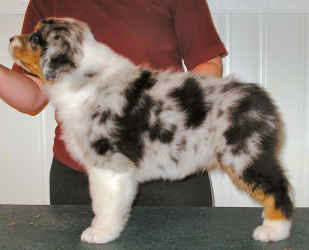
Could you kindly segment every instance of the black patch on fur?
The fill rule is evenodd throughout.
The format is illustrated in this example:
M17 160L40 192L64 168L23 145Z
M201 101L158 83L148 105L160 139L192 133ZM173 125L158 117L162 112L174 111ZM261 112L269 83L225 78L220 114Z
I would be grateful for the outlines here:
M149 89L154 85L156 81L151 76L151 72L147 71L143 71L139 77L133 82L129 86L125 92L125 96L127 100L127 104L123 108L123 116L115 116L116 130L114 137L116 140L116 145L118 150L125 155L134 162L137 163L142 158L144 150L144 144L142 140L142 134L149 129L149 121L150 111L154 104L154 102L150 96L144 92Z
M44 46L45 48L47 44L45 40L43 39L42 34L40 31L36 31L38 32L32 33L33 34L29 37L29 41L32 45L36 46L34 45L39 45L43 48Z
M159 121L154 126L150 128L149 136L152 141L156 140L157 138L160 142L165 143L169 143L173 140L175 131L176 131L177 127L175 126L174 126L169 130L163 127L162 126Z
M206 118L208 113L211 108L211 104L204 101L204 96L203 91L200 86L198 82L193 78L189 78L184 81L183 86L175 89L169 94L177 103L180 107L181 110L185 112L186 116L186 128L196 128L200 126Z
M231 126L224 132L224 136L227 144L233 146L232 153L237 154L241 152L248 153L247 145L247 141L254 133L258 133L259 135L264 136L268 135L272 130L264 119L261 117L258 119L254 117L250 116L250 112L254 111L263 116L270 116L276 118L276 109L271 100L264 90L257 86L252 84L243 85L237 85L240 89L245 95L239 102L237 105L233 106L230 110L230 116ZM231 85L235 87L232 83Z
M99 113L100 112L95 112L91 117L92 121L93 120L98 117Z
M95 151L97 154L102 155L103 155L108 151L112 150L112 147L108 139L106 138L101 138L96 141L94 141L91 145L91 146Z
M272 195L275 200L275 208L281 210L284 215L288 218L292 217L293 208L293 204L288 194L289 190L289 184L287 179L284 173L277 160L274 159L273 155L275 154L273 146L273 142L269 141L264 147L264 153L257 158L243 173L242 179L250 185L254 185L254 188L261 188L266 195Z
M101 124L105 123L111 116L111 111L109 110L105 110L107 111L104 111L101 115L99 122Z
M142 71L140 75L135 81L131 83L125 93L125 96L128 101L128 105L125 107L125 111L128 112L132 111L133 109L137 104L140 100L144 93L144 91L152 88L156 82L156 80L152 77L152 73L148 71L144 70L146 71Z
M54 27L52 30L51 28L49 32L55 32L53 31L58 32L62 32L71 33L69 28L64 26L57 26L59 27Z
M44 19L43 21L42 19L42 24L49 24L49 25L57 23L54 21L56 20L50 19Z
M135 111L131 110L129 112L125 112L123 116L116 116L115 120L117 127L116 135L115 136L118 140L116 143L118 150L125 155L134 162L137 163L142 158L144 150L144 144L141 137L144 132L149 129L149 120L150 110L153 104L152 100L149 96L140 97L140 104L132 107ZM130 102L127 106L131 106Z
M77 67L75 65L69 56L65 54L60 54L55 57L51 58L51 60L49 64L49 67L54 70L58 69L65 66L71 66L69 67L73 68Z

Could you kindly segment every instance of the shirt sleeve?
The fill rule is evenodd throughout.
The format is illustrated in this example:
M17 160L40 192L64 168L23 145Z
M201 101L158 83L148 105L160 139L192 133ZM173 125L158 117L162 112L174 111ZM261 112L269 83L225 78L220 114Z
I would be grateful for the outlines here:
M187 68L191 70L196 66L218 56L224 57L228 54L216 30L207 4L205 0L177 0L175 5L174 14L174 20L175 30L178 41L180 53L183 58Z

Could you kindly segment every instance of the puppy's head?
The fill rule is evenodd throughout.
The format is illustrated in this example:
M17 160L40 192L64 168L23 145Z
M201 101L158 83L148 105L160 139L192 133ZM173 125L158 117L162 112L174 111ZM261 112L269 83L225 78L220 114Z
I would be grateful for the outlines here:
M49 18L40 21L37 25L32 33L19 36L15 36L10 39L9 51L15 61L27 71L40 77L45 82L47 81L52 83L63 74L72 72L77 68L83 55L82 50L83 41L91 35L88 27L85 23L69 18Z

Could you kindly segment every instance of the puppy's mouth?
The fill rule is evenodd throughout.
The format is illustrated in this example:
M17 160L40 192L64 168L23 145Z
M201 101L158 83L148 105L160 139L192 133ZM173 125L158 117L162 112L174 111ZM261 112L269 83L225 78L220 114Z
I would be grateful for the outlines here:
M24 70L33 75L37 76L44 82L45 82L45 78L44 78L42 69L40 65L40 61L41 49L40 47L33 48L29 42L29 38L28 40L29 35L22 35L20 36L15 36L10 39L9 48L9 52L13 58L17 65L21 66Z

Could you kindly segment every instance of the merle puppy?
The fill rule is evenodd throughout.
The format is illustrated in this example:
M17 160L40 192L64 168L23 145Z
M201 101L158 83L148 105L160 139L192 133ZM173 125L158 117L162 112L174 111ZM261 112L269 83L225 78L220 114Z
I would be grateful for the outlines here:
M45 92L58 111L59 119L63 125L63 138L71 155L86 168L89 178L92 205L95 216L90 226L82 233L81 240L92 243L105 243L117 238L127 222L139 183L156 179L179 180L191 174L217 166L227 173L236 185L247 192L264 206L264 222L254 230L253 239L264 241L276 241L288 238L290 231L293 206L289 192L289 183L279 162L278 157L281 124L277 110L271 99L265 91L257 85L237 82L231 78L219 79L188 73L154 71L137 66L105 45L96 41L86 23L71 19L48 18L39 22L33 33L11 38L9 50L16 62L28 71L40 77L44 83Z

